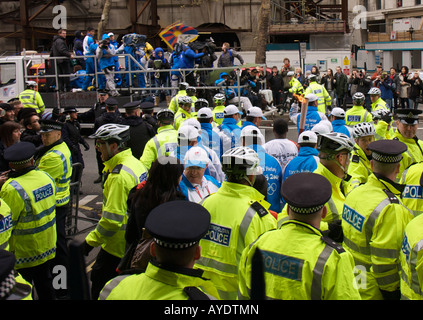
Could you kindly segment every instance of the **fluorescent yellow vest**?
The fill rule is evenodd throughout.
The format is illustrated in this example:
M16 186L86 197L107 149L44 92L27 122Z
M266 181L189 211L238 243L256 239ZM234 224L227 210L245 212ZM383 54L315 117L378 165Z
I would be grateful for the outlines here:
M404 206L400 199L400 192L387 180L371 174L365 184L355 188L347 195L342 214L342 224L344 236L343 246L352 253L357 267L366 271L366 278L362 279L363 285L359 288L362 299L367 300L376 300L384 298L380 290L392 292L399 289L400 283L400 267L399 256L403 234L406 226L413 217L411 211Z
M85 242L94 247L100 246L107 252L117 257L123 257L125 250L126 241L124 237L128 218L127 213L127 200L129 192L132 188L147 178L147 171L144 165L137 159L133 157L130 148L120 152L104 163L105 167L102 174L107 177L104 184L103 197L102 216L95 229L88 234Z
M13 179L9 178L4 184L0 192L0 196L9 206L12 212L13 229L9 242L11 252L15 254L16 258L16 269L32 267L39 265L55 257L56 247L56 219L55 214L56 202L55 198L56 192L56 187L54 182L50 176L46 173L38 170L32 170L24 174Z
M328 243L322 240L322 235L321 231L306 223L294 220L289 220L284 222L279 229L266 232L255 242L244 250L239 267L239 294L238 299L251 299L251 275L252 259L255 252L258 248L262 254L264 266L265 293L266 299L297 300L361 300L358 290L354 288L354 275L353 271L354 261L351 254L339 248L335 249L334 243L327 239Z
M177 132L172 125L166 125L158 128L157 133L154 137L149 140L145 146L143 153L140 160L145 166L149 170L152 164L158 157L163 156L169 156L174 149L175 151L178 145Z

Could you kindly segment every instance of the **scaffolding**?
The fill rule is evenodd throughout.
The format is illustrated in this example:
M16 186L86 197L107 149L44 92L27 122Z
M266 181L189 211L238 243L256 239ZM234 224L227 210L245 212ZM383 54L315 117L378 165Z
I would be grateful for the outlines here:
M323 0L271 0L271 21L270 34L318 33L325 32L339 32L348 33L348 5L347 0L341 0L341 4L322 4Z

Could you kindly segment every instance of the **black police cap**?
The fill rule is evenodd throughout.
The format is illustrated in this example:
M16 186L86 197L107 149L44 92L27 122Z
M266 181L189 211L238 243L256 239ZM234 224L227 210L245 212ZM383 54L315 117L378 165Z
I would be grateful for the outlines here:
M302 214L312 214L322 209L326 202L331 198L332 192L332 188L330 183L326 178L321 175L309 172L301 172L288 177L282 185L282 191L281 189L282 196L286 202L295 213Z
M21 141L23 142L16 143L5 149L4 154L4 156L5 160L11 163L16 164L23 164L31 160L34 155L36 151L36 148L34 144L29 142Z
M422 112L422 110L417 109L399 108L401 109L396 109L395 113L399 120L404 123L407 124L417 124L419 119L419 116Z
M39 121L41 129L40 132L49 132L53 130L57 130L61 131L63 127L63 123L54 120L46 119L42 119Z
M127 109L125 110L130 110L139 108L140 106L140 101L131 101L133 102L129 102L123 105L123 108Z
M380 140L372 142L368 145L368 149L372 151L372 159L384 163L397 163L401 161L403 156L402 157L403 152L407 152L407 145L399 140Z
M66 113L78 112L78 110L74 107L65 107L63 112Z
M178 201L171 201L160 205L151 211L146 219L145 226L147 230L157 244L163 247L171 249L184 249L194 246L208 231L210 223L210 214L204 207L196 203L187 201L180 200Z
M143 110L150 110L154 109L154 103L147 101L145 101L140 104L140 108Z
M115 106L113 105L118 105L118 101L114 98L110 97L106 99L105 102L106 105Z

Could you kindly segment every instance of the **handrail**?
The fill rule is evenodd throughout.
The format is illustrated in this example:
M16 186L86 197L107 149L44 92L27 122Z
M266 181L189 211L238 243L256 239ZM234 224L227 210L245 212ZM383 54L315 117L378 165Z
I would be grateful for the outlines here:
M182 81L186 81L186 76L192 72L206 72L218 70L227 71L230 67L199 68L201 67L177 69L157 69L145 68L130 54L115 54L110 56L126 57L137 64L142 69L136 70L132 70L131 63L128 63L128 70L121 70L114 72L118 74L141 74L145 79L146 87L132 87L132 77L129 77L129 86L126 88L119 88L119 90L128 91L129 89L132 101L132 91L156 91L177 90L179 87L155 87L150 78L150 77L154 77L153 73L168 73L169 81L172 77L172 73L178 72L182 77ZM27 66L29 66L31 60L53 60L54 62L55 70L57 70L57 60L71 60L67 57L51 57L47 54L27 55L24 54L23 58L24 68L24 80L35 77L32 75L28 75L28 69L25 65L25 61L28 61ZM200 89L220 89L224 88L237 89L237 93L241 92L241 88L245 88L249 85L240 85L240 71L244 66L233 66L233 70L236 71L237 81L237 85L225 86L201 86ZM54 75L49 75L45 74L36 76L39 78L55 78L56 89L58 106L60 107L60 101L58 88L59 78L75 77L76 73L64 74L59 75L56 71ZM98 85L98 75L103 74L103 71L98 71L97 67L98 63L98 59L96 55L86 55L84 56L74 56L74 59L94 58L94 73L85 74L80 76L94 76ZM266 73L266 64L257 64L257 66L262 67L265 75ZM240 107L241 103L239 98L238 106ZM266 83L264 81L264 87L266 87Z

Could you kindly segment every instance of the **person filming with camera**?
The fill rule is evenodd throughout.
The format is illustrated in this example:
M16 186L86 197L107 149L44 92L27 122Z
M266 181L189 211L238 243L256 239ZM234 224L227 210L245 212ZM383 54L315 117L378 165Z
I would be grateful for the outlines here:
M96 55L99 60L100 68L105 74L106 82L106 88L111 96L118 96L120 95L116 89L114 77L115 60L114 59L115 51L114 47L110 44L110 40L108 34L103 34L101 43L100 42L96 51Z

